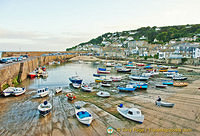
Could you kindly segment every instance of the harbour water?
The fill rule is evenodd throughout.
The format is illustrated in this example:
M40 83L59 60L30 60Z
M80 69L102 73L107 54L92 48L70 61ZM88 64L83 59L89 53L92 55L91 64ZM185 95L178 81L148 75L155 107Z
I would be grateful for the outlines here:
M98 65L94 65L91 63L87 64L84 62L80 64L76 62L74 63L69 63L58 65L47 66L47 71L49 76L45 79L39 78L25 80L20 86L26 87L28 91L24 95L17 97L0 97L0 103L1 107L0 112L0 135L4 136L17 135L23 136L28 135L70 135L74 136L81 135L107 135L107 128L111 126L114 130L114 135L130 135L130 132L124 131L118 131L124 129L134 129L145 128L145 130L151 128L157 129L158 128L174 128L175 123L180 128L192 128L193 131L189 134L194 135L199 133L198 124L199 120L194 120L193 118L198 115L199 100L196 96L197 92L196 88L190 89L194 86L199 84L199 80L184 88L176 88L172 86L168 86L167 89L159 89L155 88L155 83L161 80L161 78L154 77L148 81L149 85L148 90L142 90L131 93L120 93L112 92L113 89L116 89L117 84L122 84L120 83L114 83L112 87L108 88L99 87L96 83L94 92L89 93L83 92L79 89L73 89L70 85L69 77L76 74L83 78L83 82L88 83L94 82L93 74L96 73ZM90 111L94 118L90 127L80 124L74 115L74 102L68 101L65 95L70 89L77 97L76 101L85 101L87 103L86 109ZM133 107L140 108L145 117L143 124L139 124L122 117L116 110L117 105L121 103L128 107ZM40 103L46 100L52 104L53 108L50 114L45 117L40 116L37 108ZM167 100L175 103L175 108L159 108L154 105L154 102L159 94L163 100ZM43 88L48 86L51 92L49 97L41 98L36 97L36 92L38 88ZM95 94L100 90L105 90L111 93L111 98L100 98ZM59 94L54 94L55 88L61 86L65 90ZM126 74L119 74L112 68L112 75L122 75L126 77ZM191 102L191 98L195 93L195 102ZM189 80L194 76L189 76L188 74ZM161 132L157 134L159 135L165 134ZM192 93L187 96L186 93ZM144 133L150 133L149 131ZM193 112L197 113L194 115ZM127 82L126 80L122 82Z

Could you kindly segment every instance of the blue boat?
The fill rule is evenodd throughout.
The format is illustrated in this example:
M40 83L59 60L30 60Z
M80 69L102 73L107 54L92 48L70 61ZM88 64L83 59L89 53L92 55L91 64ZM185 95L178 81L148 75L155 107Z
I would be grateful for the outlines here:
M119 87L121 86L117 87L119 91L124 91L131 92L135 90L137 88L132 85L126 85L126 87Z
M102 71L106 71L106 68L98 68L98 70Z
M83 79L78 76L73 76L68 79L73 83L76 83L81 84L83 80Z
M145 66L144 69L152 69L154 67L147 65L149 66Z
M173 85L173 80L162 80L163 85Z
M130 84L135 86L137 89L147 89L148 88L148 84L147 83L139 82L130 82Z
M166 72L173 72L177 73L179 71L177 70L169 70Z
M94 77L98 77L105 76L107 75L96 74L93 74Z
M45 116L51 111L52 107L51 103L50 103L46 101L43 102L45 103L41 103L38 107L39 113L43 116Z

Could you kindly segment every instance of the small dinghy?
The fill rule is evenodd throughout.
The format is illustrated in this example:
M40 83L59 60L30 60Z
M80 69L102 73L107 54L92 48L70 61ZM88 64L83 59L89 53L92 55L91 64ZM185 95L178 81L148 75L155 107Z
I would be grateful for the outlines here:
M16 87L18 88L14 88L12 95L13 93L13 95L18 96L23 94L27 91L26 90L25 88Z
M15 88L16 87L9 87L3 91L3 95L6 96L8 96L12 94Z
M96 74L93 74L94 77L98 77L105 76L107 75Z
M58 93L62 92L62 87L57 87L59 88L56 88L55 92Z
M120 73L130 73L131 71L131 69L121 68L123 69L117 69L117 72Z
M161 101L156 101L156 105L158 106L169 107L173 107L174 105L174 103L170 103Z
M77 83L72 83L72 86L77 89L81 87L81 84Z
M45 116L51 111L52 107L51 103L50 103L46 101L43 102L45 103L41 103L38 107L38 109L41 115L44 116Z
M123 107L123 104L121 104L117 107L117 111L123 116L131 120L141 123L143 123L144 119L144 115L142 115L141 111L139 109L135 108L129 108Z
M158 88L166 88L167 86L168 85L160 84L159 84L154 85Z
M186 82L175 82L174 81L173 86L178 87L183 87L188 86L188 83Z
M76 97L73 93L69 93L66 95L68 98L68 100L72 100L71 101L75 99Z
M105 68L98 68L97 73L108 74L110 74L110 71Z
M126 85L126 87L122 87L118 86L117 89L120 91L124 91L131 92L135 90L137 88L133 86L135 85L128 85L130 84Z
M173 85L173 80L162 80L162 84L165 85Z
M187 80L187 77L179 76L175 76L174 75L173 80Z
M109 78L114 82L118 82L122 80L122 77L120 76L113 76Z
M99 91L97 94L97 96L107 98L105 97L110 97L110 93L108 92L103 91Z
M101 86L106 87L111 87L111 84L109 82L103 81L100 83Z
M149 79L149 76L142 76L132 75L128 77L133 80L145 81Z
M84 108L79 107L81 106L76 106L75 111L76 116L79 121L83 124L88 125L86 126L90 126L91 123L93 119L92 115Z
M86 84L82 84L81 87L82 90L86 92L91 92L93 88L94 87L91 87Z
M37 93L39 97L44 97L48 95L49 93L49 89L47 88L41 88L43 89L38 89Z

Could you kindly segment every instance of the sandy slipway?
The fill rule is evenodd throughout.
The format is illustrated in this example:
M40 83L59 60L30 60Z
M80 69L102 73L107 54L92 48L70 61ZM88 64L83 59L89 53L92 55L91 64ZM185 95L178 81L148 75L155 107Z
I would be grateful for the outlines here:
M92 113L94 119L90 127L88 127L78 122L74 115L73 102L69 102L65 96L65 93L56 95L52 94L46 98L34 98L35 92L30 90L24 95L17 97L0 98L1 109L0 110L0 135L3 136L18 135L22 136L29 135L51 135L60 136L64 135L71 136L89 136L87 135L98 136L108 135L106 130L109 126L113 127L114 131L113 135L127 135L127 136L139 134L140 135L181 135L195 136L199 135L200 131L200 92L199 88L200 80L196 80L191 84L183 89L181 88L174 88L170 91L162 90L157 90L153 88L148 90L148 94L137 92L133 95L126 94L122 95L118 94L114 94L109 98L106 99L95 96L95 92L91 93L76 92L77 100L81 100L85 99L87 104L85 105L86 109ZM122 103L128 107L134 106L140 108L145 117L143 124L139 124L122 117L116 110L118 103ZM41 117L37 109L38 104L47 99L53 106L52 113L45 117ZM170 108L158 107L154 105L154 100L157 96L159 93L164 100L175 103L174 108ZM178 129L189 132L162 132L172 129ZM163 130L159 130L159 128L163 128Z

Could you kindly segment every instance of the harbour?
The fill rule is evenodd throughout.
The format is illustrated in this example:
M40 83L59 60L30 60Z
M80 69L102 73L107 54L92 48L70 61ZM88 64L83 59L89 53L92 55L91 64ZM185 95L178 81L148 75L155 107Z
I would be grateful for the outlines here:
M199 125L200 119L199 110L200 94L198 86L200 82L198 73L194 71L192 73L180 68L176 69L187 77L188 86L183 88L181 87L167 86L167 88L156 88L156 84L165 80L169 80L162 72L157 76L152 77L147 81L148 85L148 89L137 89L132 92L120 92L117 87L127 83L131 80L128 77L132 74L122 73L118 73L115 67L105 67L111 70L107 77L113 76L116 77L122 76L122 80L119 82L112 82L112 87L102 87L99 83L95 83L95 78L93 74L97 73L97 69L106 65L105 61L100 60L98 65L91 61L79 61L66 62L59 65L46 65L46 70L48 73L48 78L38 78L26 79L17 87L24 87L28 90L23 95L16 97L12 96L6 97L1 96L0 99L1 108L0 113L0 134L3 135L60 135L107 135L107 128L112 127L114 135L134 135L138 134L143 135L159 135L166 134L166 130L170 128L185 130L180 133L186 135L198 135L200 130ZM117 110L118 104L122 104L127 107L134 107L140 109L144 116L144 120L142 124L136 122L123 117ZM81 123L75 118L75 102L81 102L84 106L85 109L91 113L93 119L89 127ZM69 79L72 75L78 75L83 79L83 83L91 84L93 88L91 92L85 92L80 89L73 88ZM41 116L37 108L39 104L44 102L45 100L52 104L52 109L49 114L44 117ZM165 101L170 102L175 104L173 108L159 107L155 105L155 101L158 95ZM37 95L37 89L49 87L49 96L39 98ZM110 97L106 98L102 98L96 95L100 91L110 92ZM73 93L77 97L72 101L68 100L66 94ZM58 87L62 87L63 91L56 94L54 90ZM159 128L166 129L165 131L155 131ZM169 129L170 134L178 135L179 131L171 133ZM144 66L139 66L142 70ZM137 66L135 63L132 64Z

